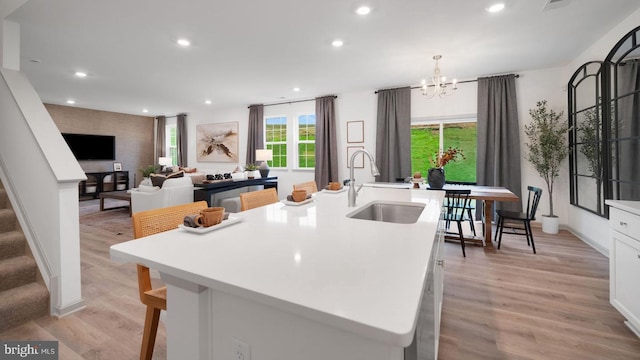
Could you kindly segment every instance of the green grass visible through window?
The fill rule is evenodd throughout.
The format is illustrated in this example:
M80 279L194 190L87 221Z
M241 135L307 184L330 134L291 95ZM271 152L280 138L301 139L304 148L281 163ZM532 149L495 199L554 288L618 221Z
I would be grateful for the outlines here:
M445 166L445 175L447 181L471 182L476 182L476 154L477 132L476 123L472 122L464 123L444 124L443 135L443 148L454 147L458 147L464 151L465 159L460 158L455 161L451 162ZM425 178L429 168L433 167L432 159L434 159L439 148L439 124L413 125L411 131L412 172L421 172Z

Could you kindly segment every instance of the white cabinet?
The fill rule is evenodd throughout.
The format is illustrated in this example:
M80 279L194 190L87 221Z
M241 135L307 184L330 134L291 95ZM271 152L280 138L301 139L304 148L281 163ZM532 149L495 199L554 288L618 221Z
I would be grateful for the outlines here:
M619 201L607 200L607 204L611 206L610 211L610 226L612 235L610 246L610 302L617 310L627 318L626 325L640 338L640 283L637 278L640 273L640 202L634 201Z

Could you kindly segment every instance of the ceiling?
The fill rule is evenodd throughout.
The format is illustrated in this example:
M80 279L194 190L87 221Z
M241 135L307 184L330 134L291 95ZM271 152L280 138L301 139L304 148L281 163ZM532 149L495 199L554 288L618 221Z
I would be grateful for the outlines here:
M640 6L638 0L555 0L557 8L543 10L549 0L504 0L506 7L501 13L490 13L485 10L493 0L271 0L267 1L175 0L30 0L7 18L21 25L21 67L45 103L64 104L72 98L78 107L138 114L146 107L149 115L172 114L312 98L318 96L417 84L434 71L433 55L442 54L440 64L443 74L466 81L483 76L562 66L568 63ZM367 16L356 15L355 8L366 3L373 9ZM175 44L178 37L190 40L191 46L185 48ZM332 47L331 42L338 37L345 42L341 48ZM84 71L89 75L83 79L74 76L75 71Z

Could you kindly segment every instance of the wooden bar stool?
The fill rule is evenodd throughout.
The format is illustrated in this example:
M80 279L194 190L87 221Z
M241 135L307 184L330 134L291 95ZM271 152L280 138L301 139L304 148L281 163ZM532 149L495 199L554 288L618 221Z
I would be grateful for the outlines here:
M167 310L166 300L167 296L166 287L152 288L150 272L148 267L138 264L137 267L138 276L139 294L141 302L147 306L143 336L140 357L141 360L150 360L153 353L160 314L161 310ZM174 229L184 222L184 217L188 215L198 214L200 210L207 208L208 206L206 201L201 201L181 205L138 212L132 215L133 231L135 239Z

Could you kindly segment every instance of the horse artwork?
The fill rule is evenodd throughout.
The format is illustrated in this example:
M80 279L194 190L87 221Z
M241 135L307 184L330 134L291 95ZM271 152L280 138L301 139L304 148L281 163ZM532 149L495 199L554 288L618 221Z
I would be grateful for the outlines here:
M238 162L238 122L229 122L227 123L219 123L196 125L196 141L197 161L210 162Z

